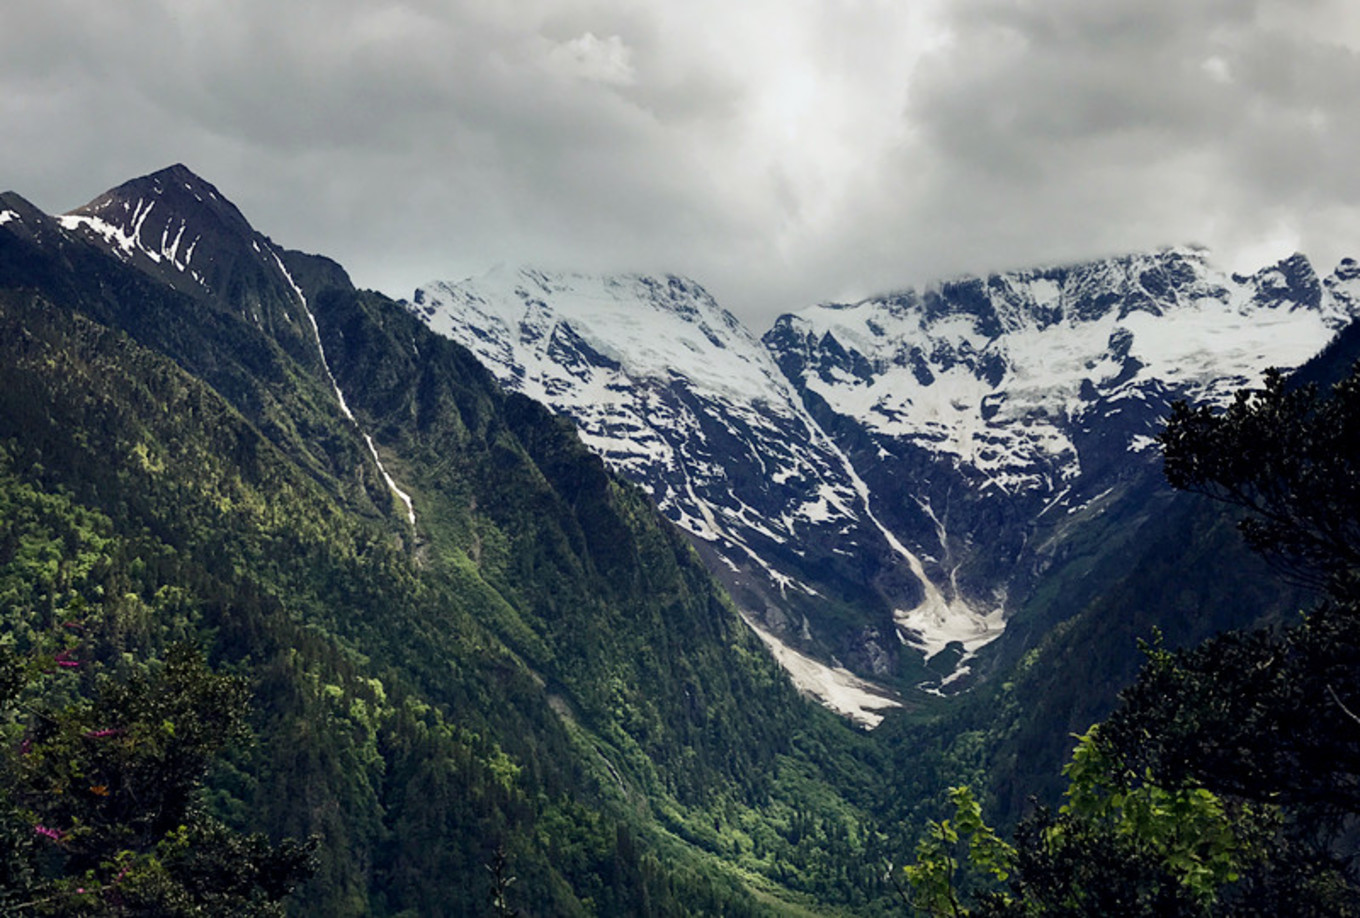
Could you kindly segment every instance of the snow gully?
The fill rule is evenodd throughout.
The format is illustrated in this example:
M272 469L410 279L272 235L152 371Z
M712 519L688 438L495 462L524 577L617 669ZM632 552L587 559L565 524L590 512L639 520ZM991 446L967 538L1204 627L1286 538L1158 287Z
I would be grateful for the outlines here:
M388 472L381 460L371 437L361 426L348 406L343 393L330 368L319 332L319 327L304 295L287 270L278 253L271 249L271 253L278 268L296 296L312 327L324 369L336 395L343 414L353 423L365 442L379 471L390 490L405 506L409 524L414 530L416 522L412 499L409 494L400 488Z

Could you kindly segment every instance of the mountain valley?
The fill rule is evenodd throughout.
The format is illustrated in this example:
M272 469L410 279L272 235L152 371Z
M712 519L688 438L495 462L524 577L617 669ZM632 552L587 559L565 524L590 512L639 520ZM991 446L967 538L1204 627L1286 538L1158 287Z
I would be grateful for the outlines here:
M1105 513L1125 492L1157 488L1160 475L1153 438L1177 398L1222 405L1237 388L1258 384L1266 367L1296 367L1317 352L1356 315L1360 269L1349 259L1324 279L1299 255L1247 278L1218 272L1202 250L1173 249L1072 267L958 280L848 305L826 304L781 317L759 341L693 281L677 277L600 277L498 269L483 278L423 285L407 306L433 328L470 348L507 388L529 395L574 420L584 441L617 471L646 488L666 516L691 535L752 625L783 654L804 689L866 723L877 723L878 694L951 691L967 684L976 653L1001 634L1011 613L1028 602L1042 572L1089 516Z
M940 818L944 789L969 783L1008 827L1024 815L1029 797L1056 804L1073 737L1108 715L1144 661L1139 640L1187 648L1222 630L1284 621L1313 600L1243 547L1233 513L1164 483L1157 437L1175 400L1221 406L1278 367L1351 361L1360 267L1348 260L1323 277L1300 255L1249 276L1223 274L1204 251L1178 248L1060 268L1013 272L792 312L757 337L694 281L678 276L598 276L500 268L480 278L426 283L404 302L355 287L340 264L275 244L205 179L175 165L112 189L67 215L49 216L13 192L0 195L0 669L7 713L0 835L12 840L0 910L41 901L98 914L175 876L175 832L122 833L104 860L82 849L98 825L136 813L134 788L60 763L126 748L141 724L105 705L118 686L151 684L192 646L211 670L249 687L248 734L197 771L195 807L239 853L314 838L310 877L290 897L275 886L253 914L884 915L902 911L893 867L910 859L922 821ZM193 712L174 712L144 750L196 732Z

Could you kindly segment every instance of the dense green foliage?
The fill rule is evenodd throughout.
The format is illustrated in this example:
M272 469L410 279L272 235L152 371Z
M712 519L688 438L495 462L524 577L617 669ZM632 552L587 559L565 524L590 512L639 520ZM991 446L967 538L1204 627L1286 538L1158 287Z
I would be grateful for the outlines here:
M793 891L846 905L880 898L883 842L867 812L880 766L864 738L795 694L680 538L635 490L612 480L565 426L533 403L503 395L468 354L422 330L394 303L342 288L311 291L342 383L356 373L367 382L351 407L373 434L392 474L417 496L418 528L413 532L369 459L356 426L337 425L326 387L309 384L288 394L287 380L314 372L227 310L119 277L132 303L104 290L93 313L112 322L146 309L132 337L82 315L91 291L0 291L0 443L3 457L5 633L27 648L80 607L106 659L154 669L177 639L204 645L214 666L250 682L254 743L229 747L208 775L203 812L236 831L319 840L315 875L290 902L305 914L469 914L489 908L495 891L487 865L503 854L509 906L531 914L751 914L787 910ZM284 374L266 387L240 354L263 354ZM333 277L290 255L298 277ZM214 308L214 337L192 327Z
M1353 374L1338 381L1324 398L1316 385L1291 386L1283 373L1270 373L1262 390L1238 392L1235 402L1223 413L1178 404L1163 438L1167 479L1175 486L1248 508L1240 529L1249 544L1291 576L1340 598L1360 598L1360 460L1360 378Z
M1081 738L1065 773L1069 781L1067 801L1056 814L1043 809L1020 825L1014 847L1001 840L982 820L980 808L966 787L949 791L957 813L954 826L947 821L931 823L918 847L915 863L904 868L910 907L930 915L1072 915L1151 916L1204 914L1216 901L1220 886L1238 881L1245 866L1261 858L1260 841L1268 835L1270 818L1248 808L1232 812L1212 793L1196 786L1168 790L1146 781L1131 781L1101 745L1095 728ZM1005 884L975 895L973 905L965 904L965 889Z
M957 915L963 911L959 890L965 863L970 870L1003 883L1007 878L1017 852L984 823L980 806L966 786L949 788L948 796L955 809L955 820L942 819L930 822L917 846L915 862L903 868L903 874L910 891L900 890L905 902L919 911L941 915Z
M1354 712L1360 703L1360 642L1355 635L1360 616L1360 559L1354 543L1360 503L1360 367L1322 394L1316 385L1291 386L1283 376L1272 374L1263 390L1245 392L1221 415L1179 405L1164 437L1168 477L1176 484L1246 507L1251 513L1240 526L1248 541L1292 577L1323 587L1328 600L1302 619L1279 628L1248 633L1227 633L1182 654L1155 653L1109 727L1109 743L1130 759L1173 781L1195 781L1250 799L1267 799L1340 817L1360 809L1360 723Z
M83 621L67 621L63 650L21 657L8 646L0 648L6 693L0 698L6 717L0 760L0 832L5 840L0 852L0 903L8 912L42 914L283 915L281 901L310 871L311 844L270 845L263 836L235 833L206 811L198 791L210 763L229 741L244 737L247 689L242 679L212 673L195 653L181 644L169 649L164 664L113 677L111 670L130 668L123 659L104 664L90 656L97 643L80 637L87 629ZM56 700L72 691L60 683L79 679L95 685L95 698L62 704Z

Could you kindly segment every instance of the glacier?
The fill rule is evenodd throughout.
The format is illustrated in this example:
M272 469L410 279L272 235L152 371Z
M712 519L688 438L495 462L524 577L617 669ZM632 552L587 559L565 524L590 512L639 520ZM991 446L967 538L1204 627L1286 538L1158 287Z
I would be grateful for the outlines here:
M614 469L647 489L663 513L690 534L749 622L806 693L869 726L909 687L938 694L967 687L977 653L1003 631L1035 548L1065 520L1100 510L1133 464L1156 463L1155 434L1171 400L1223 402L1238 388L1258 384L1266 367L1300 365L1358 313L1360 269L1349 259L1324 279L1299 255L1247 276L1222 272L1202 248L1179 247L1074 265L956 279L849 303L812 305L782 316L758 339L693 280L674 275L598 275L500 267L482 276L423 284L405 305L435 330L470 348L506 387L530 396L575 421L583 441Z

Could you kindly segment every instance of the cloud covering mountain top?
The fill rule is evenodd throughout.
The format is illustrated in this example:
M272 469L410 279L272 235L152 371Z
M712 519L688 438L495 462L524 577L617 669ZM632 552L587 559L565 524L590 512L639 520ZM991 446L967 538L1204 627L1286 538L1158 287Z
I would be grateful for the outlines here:
M66 210L121 178L181 160L229 191L265 231L338 256L361 283L403 296L428 277L471 275L502 259L590 270L681 271L699 279L756 328L786 309L952 274L1066 260L1182 242L1205 242L1234 266L1254 267L1299 248L1326 265L1360 248L1360 182L1349 156L1360 144L1360 11L1344 0L1170 3L1165 0L966 0L902 4L874 0L724 3L592 2L233 2L21 0L0 35L1 184L26 190L46 210Z

